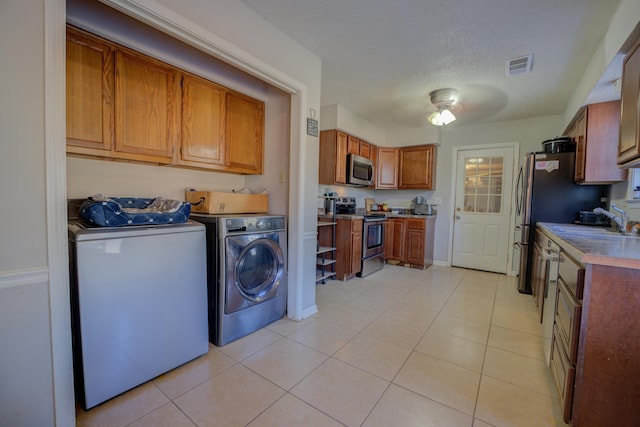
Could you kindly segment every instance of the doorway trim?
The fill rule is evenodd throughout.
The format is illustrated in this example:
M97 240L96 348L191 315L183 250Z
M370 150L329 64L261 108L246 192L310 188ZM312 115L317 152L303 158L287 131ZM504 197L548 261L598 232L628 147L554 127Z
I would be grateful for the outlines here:
M463 146L456 146L452 148L451 187L451 194L449 208L452 216L449 221L448 240L449 245L448 258L448 265L452 265L453 255L453 238L454 226L453 215L455 215L455 209L457 182L457 162L458 156L461 151L476 150L482 150L500 148L513 148L514 156L514 164L512 180L512 185L509 190L510 210L510 220L509 229L513 230L516 217L514 206L514 194L517 176L520 166L520 142L509 142L503 143L484 144ZM507 253L507 274L511 276L518 274L513 269L513 252L512 250ZM508 248L513 248L514 240L514 234L509 232Z

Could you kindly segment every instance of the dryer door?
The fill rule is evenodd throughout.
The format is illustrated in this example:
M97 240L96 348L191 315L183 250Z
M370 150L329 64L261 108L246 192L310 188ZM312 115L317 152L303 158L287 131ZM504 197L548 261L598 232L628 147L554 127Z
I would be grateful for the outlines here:
M230 313L259 303L275 296L282 281L285 273L285 261L283 252L279 244L279 237L277 233L270 234L230 236L226 237L226 284L225 312Z

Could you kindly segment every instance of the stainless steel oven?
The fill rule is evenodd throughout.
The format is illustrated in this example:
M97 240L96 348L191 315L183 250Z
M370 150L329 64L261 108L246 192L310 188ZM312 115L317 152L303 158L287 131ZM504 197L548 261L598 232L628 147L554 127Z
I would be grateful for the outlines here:
M360 277L364 277L382 269L384 265L384 228L386 216L371 216L365 216L363 223L363 232L362 265L361 272L357 274Z

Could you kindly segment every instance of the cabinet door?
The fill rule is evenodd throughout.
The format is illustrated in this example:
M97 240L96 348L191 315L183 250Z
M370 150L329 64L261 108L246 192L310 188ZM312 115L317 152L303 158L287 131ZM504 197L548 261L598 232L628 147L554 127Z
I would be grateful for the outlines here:
M619 139L620 123L620 101L611 101L588 105L581 113L576 123L576 156L574 180L581 184L607 184L625 181L627 177L627 172L618 168L617 163L617 143Z
M226 166L231 170L251 174L263 174L264 115L264 103L239 93L229 91L226 95L226 136L225 140L226 150Z
M182 86L182 131L181 138L180 163L193 164L200 166L214 165L223 166L225 162L224 128L225 124L225 88L200 78L184 74Z
M421 146L405 147L400 149L399 189L419 189L434 190L434 181L433 177L435 170L435 145L423 145Z
M66 46L66 128L68 151L75 152L74 146L110 151L113 145L114 119L113 97L114 83L114 71L113 50L111 46L78 30L68 27Z
M586 152L587 144L586 140L587 118L586 110L583 110L576 122L574 139L576 144L576 154L575 159L574 180L576 182L582 182L585 178L585 174Z
M368 159L372 159L371 151L372 145L364 141L361 140L359 144L359 155Z
M350 273L353 274L357 273L361 271L362 255L363 233L363 220L353 220L351 226L352 224L351 243L351 255L352 253Z
M627 167L637 166L640 162L640 133L638 129L640 122L640 41L632 50L625 59L623 68L621 102L621 117L620 136L618 148L618 164Z
M346 184L347 180L346 172L347 166L347 148L348 144L347 139L348 139L346 134L342 132L336 132L335 165L335 184Z
M319 183L332 185L335 184L346 184L346 168L347 146L347 134L336 130L326 130L320 132L319 165Z
M419 265L424 265L425 232L424 227L418 228L412 227L410 223L407 229L407 243L406 256L405 260L409 263ZM408 221L411 223L412 219Z
M378 147L377 160L377 177L376 188L383 189L398 189L398 176L399 154L399 148L394 148Z
M142 55L117 50L115 59L116 63L115 82L115 152L140 155L139 159L166 163L170 163L178 140L180 107L179 102L179 82L176 70Z
M535 299L540 319L542 322L542 315L544 310L546 274L546 261L542 253L542 249L536 240L533 247L533 258L531 282L532 286L532 294Z
M360 140L354 136L348 135L347 142L347 153L349 154L353 154L360 155Z
M390 247L388 259L404 262L405 256L407 221L407 219L395 218L391 220L393 224L391 228L389 237Z

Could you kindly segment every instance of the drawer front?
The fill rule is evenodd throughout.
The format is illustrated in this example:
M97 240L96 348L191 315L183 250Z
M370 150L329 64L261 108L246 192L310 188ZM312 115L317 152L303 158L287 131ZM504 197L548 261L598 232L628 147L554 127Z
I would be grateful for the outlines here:
M559 330L555 326L554 329L552 343L551 364L551 368L554 379L558 388L561 399L561 406L563 413L563 419L565 423L570 423L571 417L573 398L573 393L575 378L575 368L570 363L559 339Z
M572 293L578 300L582 300L583 296L585 271L584 267L568 256L565 252L561 252L559 266L559 275L563 280Z
M563 341L570 362L575 365L577 362L577 355L579 335L579 331L582 306L572 295L563 279L559 277L558 282L558 295L556 307L555 322L559 330L560 337Z
M422 219L408 219L407 221L408 229L414 229L423 230L425 229L426 221Z

